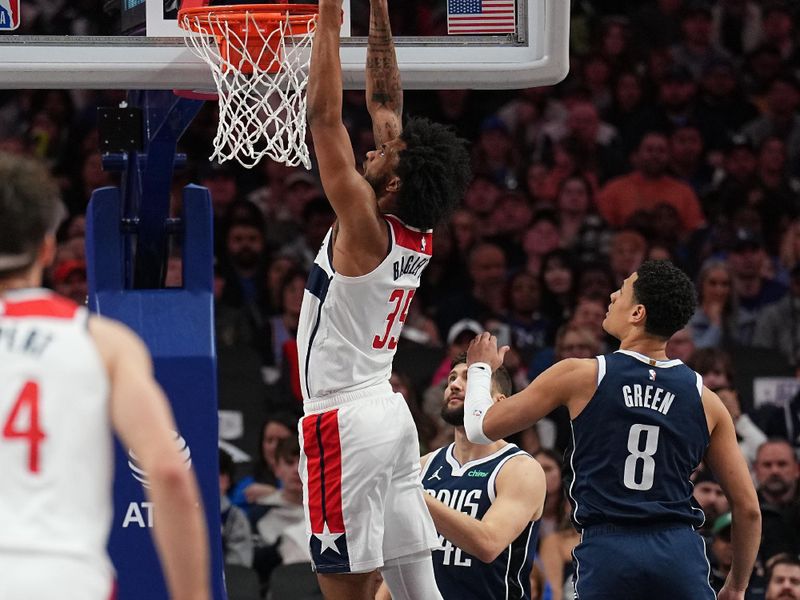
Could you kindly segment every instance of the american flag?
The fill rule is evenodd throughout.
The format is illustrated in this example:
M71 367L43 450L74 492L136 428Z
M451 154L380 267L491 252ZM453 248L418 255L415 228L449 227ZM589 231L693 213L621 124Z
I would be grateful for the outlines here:
M515 19L516 11L515 0L447 0L447 16L448 34L454 35L465 34L504 34L516 32Z

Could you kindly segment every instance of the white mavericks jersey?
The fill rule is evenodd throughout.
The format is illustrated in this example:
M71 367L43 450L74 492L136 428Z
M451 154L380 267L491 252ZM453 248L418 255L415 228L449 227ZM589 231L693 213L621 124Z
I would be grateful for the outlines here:
M104 364L87 329L88 311L84 308L43 288L6 292L0 299L0 500L0 573L3 569L4 556L8 559L30 556L33 561L51 557L74 557L111 577L112 570L105 550L112 517L112 490L113 450L108 401L109 383Z
M305 402L331 395L366 389L389 381L393 359L402 328L422 273L432 255L432 232L418 230L408 226L392 215L384 215L389 232L388 254L378 267L366 275L355 277L344 276L335 272L332 262L333 230L329 231L320 249L307 281L301 311L297 337L301 387Z

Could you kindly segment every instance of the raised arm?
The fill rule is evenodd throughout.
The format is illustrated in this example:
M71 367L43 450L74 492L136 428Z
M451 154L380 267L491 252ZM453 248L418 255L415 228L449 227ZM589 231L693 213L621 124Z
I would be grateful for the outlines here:
M174 600L209 600L209 560L208 539L200 493L192 470L186 467L174 440L176 428L167 400L153 377L150 357L143 343L124 325L94 316L90 322L90 331L107 368L111 383L110 413L112 425L124 444L134 451L148 475L150 486L146 493L154 505L154 537L170 593Z
M370 22L366 66L366 100L369 113L372 119L376 148L400 135L402 125L403 95L400 76L389 20L387 0L371 0Z
M719 597L727 599L742 598L751 576L761 537L761 515L757 496L744 458L738 446L735 429L729 413L716 394L704 387L702 400L711 433L709 445L706 452L705 461L712 471L724 492L730 504L732 516L731 540L732 544L732 558L731 569Z
M307 96L307 119L314 136L314 128L342 126L342 78L339 52L340 46L340 34L342 7L342 0L319 0L319 11L312 49Z
M544 473L540 465L531 457L521 456L509 460L499 473L496 482L497 495L495 501L480 520L444 504L426 493L425 500L438 532L456 546L485 563L491 562L516 539L530 521L540 517L544 503L546 487Z
M499 403L492 403L490 392L491 372L501 366L505 350L498 351L495 337L485 332L471 343L467 355L469 367L465 399L464 422L466 434L471 442L486 444L528 428L559 406L566 404L573 419L591 398L596 388L597 362L593 359L566 359L558 362L540 375L524 389Z
M346 275L360 275L373 269L385 256L388 233L379 214L374 191L357 170L352 145L342 119L342 73L339 53L342 0L320 0L318 21L313 44L309 77L307 118L312 136L322 184L327 197L336 213L339 227L334 252L334 261L336 269Z

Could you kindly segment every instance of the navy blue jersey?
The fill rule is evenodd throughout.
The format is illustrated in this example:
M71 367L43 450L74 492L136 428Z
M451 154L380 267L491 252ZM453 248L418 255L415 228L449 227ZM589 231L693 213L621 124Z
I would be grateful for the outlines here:
M487 564L460 549L439 534L441 547L434 550L432 554L437 585L444 599L474 600L509 599L530 599L530 585L529 580L537 539L539 524L537 520L527 525L518 538L491 563ZM421 481L426 491L448 506L480 520L494 501L496 492L495 481L503 465L512 457L527 454L511 443L489 456L460 465L453 455L454 443L436 451L429 459L421 475Z
M698 528L704 521L703 511L693 502L690 475L702 460L709 441L707 423L701 400L702 378L679 360L657 361L637 353L621 350L598 358L598 386L592 398L579 416L572 421L572 439L566 456L565 483L573 509L573 520L578 528L599 524L640 525L659 523L686 523Z

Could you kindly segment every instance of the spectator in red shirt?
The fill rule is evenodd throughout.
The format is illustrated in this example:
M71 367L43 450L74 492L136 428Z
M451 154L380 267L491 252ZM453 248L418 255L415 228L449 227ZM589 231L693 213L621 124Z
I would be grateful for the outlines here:
M650 212L659 204L666 204L675 208L679 215L682 228L682 234L687 235L703 226L705 222L697 197L691 188L677 179L666 174L669 161L669 145L666 137L662 133L650 132L643 137L635 156L636 170L629 174L614 179L603 187L597 197L598 210L611 227L622 228L634 214L641 211Z

